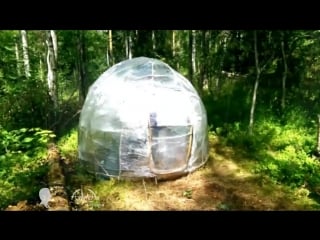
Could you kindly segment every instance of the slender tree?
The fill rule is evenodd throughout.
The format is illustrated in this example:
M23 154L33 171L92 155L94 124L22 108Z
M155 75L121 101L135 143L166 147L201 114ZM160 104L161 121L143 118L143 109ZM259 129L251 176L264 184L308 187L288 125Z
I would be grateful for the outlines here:
M54 53L55 60L57 63L58 57L58 48L57 39L56 32L54 30L50 30L50 32L52 40Z
M57 71L56 67L57 65L55 55L53 40L52 35L52 30L48 30L47 33L46 46L47 44L47 76L48 90L52 103L53 103L54 111L55 119L56 117L58 108L58 104L57 83Z
M126 46L126 57L127 59L131 59L132 57L132 39L131 32L129 29L126 33L125 48Z
M79 81L79 101L81 105L84 101L86 96L87 90L87 72L86 47L85 43L86 45L85 31L80 30L78 31L77 48L78 55L77 60L77 65Z
M283 62L284 69L282 79L282 89L281 106L282 110L286 109L285 108L286 90L286 81L288 73L288 68L287 63L285 49L284 44L284 35L282 32L281 46L281 50Z
M196 63L196 31L194 30L189 30L189 68L188 66L189 72L189 79L194 85L195 83Z
M259 53L257 45L258 44L257 37L257 31L256 29L253 33L254 39L254 52L255 64L256 76L254 86L250 111L249 128L249 134L252 135L253 133L254 118L256 103L257 96L259 83L260 81L260 77L262 72L273 58L274 54L274 51L271 56L265 63L262 67L261 67L259 59Z
M250 111L249 130L249 134L253 134L254 115L255 112L256 100L258 89L261 71L261 69L259 65L259 56L257 45L257 32L256 30L253 32L254 36L254 51L255 61L256 77L255 81L254 86L252 97L251 107Z
M152 49L155 53L156 49L156 39L155 34L156 36L155 30L152 30Z
M27 34L26 30L21 30L22 43L23 51L23 57L25 72L26 77L29 78L31 76L30 71L30 63L29 58L28 47Z
M20 59L20 55L18 42L15 43L15 48L16 62L17 62L16 65L17 75L20 76L21 76L21 72Z
M113 43L112 30L108 30L108 50L109 62L112 66L114 64L114 60L113 47Z

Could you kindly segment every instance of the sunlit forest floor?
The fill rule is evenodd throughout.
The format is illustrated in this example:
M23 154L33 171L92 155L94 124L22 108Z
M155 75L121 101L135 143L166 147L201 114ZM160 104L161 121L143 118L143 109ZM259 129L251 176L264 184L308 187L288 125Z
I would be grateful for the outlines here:
M207 211L224 210L318 210L320 204L310 197L308 190L303 188L295 189L275 183L262 176L254 174L252 170L255 162L247 158L239 151L222 143L217 136L210 134L210 156L208 162L203 167L188 175L174 180L161 181L155 182L154 179L133 181L113 179L109 180L99 179L87 173L77 164L76 134L75 130L68 141L60 142L61 153L66 167L66 189L68 193L72 211L97 210L136 210L157 211L203 210ZM7 210L47 210L38 203L33 205L21 200L16 206L12 206Z
M70 194L80 188L83 192L83 196L88 196L73 202L73 209L76 210L308 210L317 209L319 205L316 201L309 198L306 190L302 188L293 190L285 186L278 185L270 181L265 177L254 175L251 170L254 163L232 148L221 144L218 137L210 135L210 156L209 160L205 166L188 175L175 180L156 182L153 180L128 181L130 180L103 180L88 182L85 175L75 172L69 176L68 185Z

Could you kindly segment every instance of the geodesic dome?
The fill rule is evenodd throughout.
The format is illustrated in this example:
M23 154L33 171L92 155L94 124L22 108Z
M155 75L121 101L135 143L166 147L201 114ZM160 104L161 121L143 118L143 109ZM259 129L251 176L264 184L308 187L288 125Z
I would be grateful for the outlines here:
M171 176L179 176L197 169L208 160L207 116L205 108L197 92L190 82L179 73L160 60L143 57L138 57L118 63L102 74L90 87L81 112L79 124L79 159L89 164L89 169L94 173L110 177L148 177L167 178Z

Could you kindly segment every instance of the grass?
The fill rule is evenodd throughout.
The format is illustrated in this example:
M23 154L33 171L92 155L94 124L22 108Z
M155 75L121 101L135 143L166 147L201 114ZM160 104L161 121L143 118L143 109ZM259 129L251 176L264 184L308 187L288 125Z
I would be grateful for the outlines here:
M73 160L77 159L77 155L78 139L78 135L77 130L76 128L72 128L69 133L60 138L58 142L59 147L61 156L66 159L75 161Z
M318 210L320 205L309 196L308 190L302 187L298 188L291 188L285 185L277 184L270 180L264 175L255 174L254 170L256 163L232 148L222 144L218 137L210 134L210 156L206 165L190 174L175 180L163 181L156 183L152 180L144 180L134 181L113 179L109 180L102 180L86 173L77 164L77 151L75 141L78 132L74 130L68 135L61 139L59 143L62 153L68 160L72 169L68 177L68 186L70 193L82 190L82 197L78 197L74 203L74 209L81 210L139 210L143 211L160 210L230 210Z

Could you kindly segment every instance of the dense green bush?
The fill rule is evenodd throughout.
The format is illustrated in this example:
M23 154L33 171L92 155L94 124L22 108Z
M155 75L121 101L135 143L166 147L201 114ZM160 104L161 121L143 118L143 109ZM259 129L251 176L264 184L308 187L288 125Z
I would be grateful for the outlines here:
M47 174L48 168L46 161L47 149L47 143L55 136L51 131L38 128L32 128L30 129L24 128L17 130L8 131L0 127L0 205L0 209L4 208L10 204L14 204L21 200L34 200L34 196L38 196L38 191L43 187L45 187L45 178Z
M265 155L260 164L256 166L255 172L260 174L267 175L276 182L283 183L290 186L295 187L307 186L312 189L314 189L318 187L320 183L320 165L318 161L314 158L307 155L305 151L297 149L293 146L287 146L282 150L271 153Z
M41 81L37 79L30 79L26 80L22 78L12 80L8 80L2 85L4 86L2 95L0 94L1 99L0 103L0 107L2 114L0 114L0 124L4 127L9 130L23 128L23 127L30 128L35 127L48 128L50 124L48 121L53 113L51 107L52 105L47 94L47 90ZM1 86L1 80L0 83Z
M224 138L226 144L235 147L240 148L248 153L248 155L254 156L255 154L259 152L263 149L267 149L275 134L275 128L264 127L254 132L256 133L253 135L248 134L247 126L239 122L236 122L232 124L225 124L221 127L217 127L215 130L218 135L219 136Z
M257 160L257 164L254 172L269 177L276 182L285 184L294 187L308 186L311 190L320 186L320 165L318 160L311 154L316 144L316 129L310 127L296 109L294 109L285 114L286 121L276 120L271 117L257 120L255 124L253 135L249 135L245 125L240 123L226 124L216 129L217 134L224 137L226 144L233 146L245 151L250 156Z

